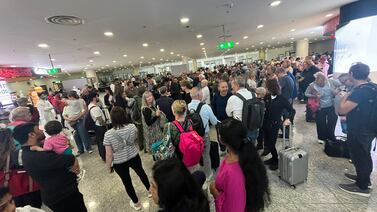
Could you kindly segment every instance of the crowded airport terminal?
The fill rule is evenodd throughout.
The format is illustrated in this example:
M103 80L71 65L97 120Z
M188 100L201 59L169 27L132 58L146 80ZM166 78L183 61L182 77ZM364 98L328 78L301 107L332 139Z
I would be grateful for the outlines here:
M377 138L377 0L91 0L28 0L0 0L0 212L226 212L377 212L377 170Z

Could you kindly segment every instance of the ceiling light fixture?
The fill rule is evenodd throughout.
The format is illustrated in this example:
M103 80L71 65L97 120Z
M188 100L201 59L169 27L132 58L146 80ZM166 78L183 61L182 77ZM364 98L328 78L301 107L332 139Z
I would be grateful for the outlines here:
M105 32L104 31L104 35L108 37L113 37L114 36L113 32L109 31Z
M195 38L199 38L197 39L204 37L200 34L199 34L195 36L197 37Z
M106 66L107 67L109 67L108 63Z
M57 59L51 58L51 61L55 61Z
M261 40L260 45L263 45L265 43L262 41Z
M252 48L255 48L255 45L252 45Z
M272 40L275 40L276 38L277 37L272 37Z
M334 15L331 13L327 14L326 13L325 17L332 17Z
M257 26L257 29L263 28L265 26L261 24Z
M125 54L124 53L123 57L127 57L129 55Z
M202 49L203 50L205 50L204 46Z
M89 60L90 64L91 63L95 62L93 60ZM53 60L54 62L55 58L54 60L52 59L50 59Z
M293 40L296 38L292 37L289 39Z
M115 63L118 62L114 60L111 62Z
M175 52L170 52L171 55L175 54L173 53Z
M152 60L155 60L155 58L152 58Z
M186 17L182 17L180 20L180 22L184 24L184 23L188 23L190 20L190 19Z
M249 50L249 48L245 48L245 50Z
M13 68L17 66L15 65L11 65L12 66L9 66Z
M181 54L177 54L178 58L180 55Z
M244 36L243 39L248 39L248 36Z
M292 32L296 31L296 29L292 28L294 29L289 30Z
M281 1L277 0L278 1L274 1L269 4L269 6L274 7L275 7L281 4Z
M142 46L144 47L148 47L149 46L148 43L143 43Z
M49 45L45 43L41 43L37 45L39 46L37 47L44 48L49 48Z
M237 42L234 44L238 45L241 43Z
M98 55L100 55L100 52L98 51L94 51L93 54Z
M143 55L142 57L141 55L140 59L144 59Z
M200 43L200 46L206 45L204 43Z

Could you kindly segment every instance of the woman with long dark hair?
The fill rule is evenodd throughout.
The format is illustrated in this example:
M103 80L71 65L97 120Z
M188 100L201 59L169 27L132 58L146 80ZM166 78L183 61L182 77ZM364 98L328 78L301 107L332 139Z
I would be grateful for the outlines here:
M247 136L247 131L242 122L232 118L230 118L222 122L219 126L220 142L226 146L228 151L227 154L222 162L218 173L214 182L211 183L210 188L211 193L215 199L216 212L237 212L254 211L252 212L262 211L269 202L270 198L269 183L265 167L257 152L257 151L252 142L248 141Z
M202 190L199 184L190 173L182 162L175 158L164 160L156 162L152 169L152 175L153 177L150 190L154 202L160 206L162 212L209 212L209 203Z

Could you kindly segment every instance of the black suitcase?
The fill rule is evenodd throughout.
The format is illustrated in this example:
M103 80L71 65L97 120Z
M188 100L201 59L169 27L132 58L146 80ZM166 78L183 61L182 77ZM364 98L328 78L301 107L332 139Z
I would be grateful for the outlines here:
M210 154L211 164L211 168L216 170L219 167L220 163L219 148L219 144L217 142L213 141L211 141L210 144Z
M325 145L324 152L330 157L351 158L350 157L349 152L347 144L347 139L344 137L338 137L334 140L327 140L325 141Z

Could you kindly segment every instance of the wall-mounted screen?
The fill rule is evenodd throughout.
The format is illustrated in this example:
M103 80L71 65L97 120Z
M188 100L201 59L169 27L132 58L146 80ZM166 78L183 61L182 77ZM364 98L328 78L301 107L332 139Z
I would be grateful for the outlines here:
M347 25L343 26L336 31L336 38L334 54L334 73L348 73L349 69L353 63L360 62L367 64L370 68L372 72L377 72L377 16L371 16L365 18L357 19L350 22Z

